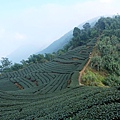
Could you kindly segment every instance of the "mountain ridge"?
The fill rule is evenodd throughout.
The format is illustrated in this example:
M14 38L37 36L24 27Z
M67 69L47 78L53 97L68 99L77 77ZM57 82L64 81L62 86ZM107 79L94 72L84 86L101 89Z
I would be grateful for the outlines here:
M46 48L41 51L36 53L37 54L41 54L48 53L57 52L57 50L61 49L71 40L73 35L72 36L73 30L70 31L57 40L55 41ZM101 16L97 17L96 17L86 21L87 22L84 22L79 25L78 26L79 29L83 29L83 25L88 22L89 24L90 22L91 26L94 26L96 22L100 17Z
M48 53L57 52L57 50L62 49L64 45L66 45L72 38L72 34L73 30L70 30L70 31L63 35L63 36L56 40L52 43L46 48L42 50L42 47L40 51L39 49L40 52L37 51L39 50L34 50L35 46L31 45L33 44L24 46L18 48L18 49L14 51L10 54L5 57L7 57L12 61L14 62L12 63L20 63L20 61L24 59L24 60L28 58L30 55L35 54L43 54ZM90 22L92 27L95 23L100 17L96 17L94 18L89 20L80 24L80 25L77 26L81 29L82 29L82 27L86 22Z

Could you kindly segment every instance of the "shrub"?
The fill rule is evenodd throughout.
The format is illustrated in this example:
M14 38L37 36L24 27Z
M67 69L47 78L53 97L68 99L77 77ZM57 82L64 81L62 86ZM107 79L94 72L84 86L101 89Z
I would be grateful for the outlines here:
M104 77L97 73L93 73L92 71L88 70L87 69L86 73L83 74L82 79L82 83L86 85L95 86L103 86L102 81L104 78Z
M117 76L113 74L114 75L110 75L105 79L103 80L103 84L107 85L108 86L116 86L120 85L120 77L117 77Z

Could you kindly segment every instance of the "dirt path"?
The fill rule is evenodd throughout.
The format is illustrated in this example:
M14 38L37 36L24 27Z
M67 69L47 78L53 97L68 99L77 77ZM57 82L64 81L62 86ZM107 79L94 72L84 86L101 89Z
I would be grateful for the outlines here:
M92 51L89 55L89 59L83 68L79 73L79 78L78 79L79 85L84 85L81 83L81 79L83 74L90 62L93 55L93 53ZM97 38L97 40L96 44L97 44L99 40L101 35ZM96 46L95 44L94 48L94 50Z
M83 85L81 83L81 79L84 72L89 64L91 59L91 55L90 54L89 59L83 68L79 73L79 79L78 77L79 85Z
M20 89L24 89L20 84L16 83L14 84Z

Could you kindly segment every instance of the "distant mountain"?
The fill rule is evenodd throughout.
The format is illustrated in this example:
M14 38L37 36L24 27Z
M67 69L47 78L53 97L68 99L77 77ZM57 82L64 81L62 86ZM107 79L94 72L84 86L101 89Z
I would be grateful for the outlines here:
M35 46L31 45L25 45L23 46L22 46L17 49L7 56L6 57L10 59L8 60L10 60L14 63L20 63L20 61L24 59L25 60L31 55L35 53L36 53L36 51Z
M36 54L40 54L49 53L55 52L60 49L62 49L64 45L68 43L72 38L73 34L72 36L73 30L72 30L70 31L63 36L57 40L55 41L46 48L41 51L36 53ZM97 21L100 17L96 17L96 18L91 19L79 25L78 28L82 29L83 27L82 26L87 22L88 22L92 25L90 26L94 26Z
M38 54L51 53L56 51L62 48L63 48L64 45L67 44L72 37L72 31L69 32L63 36L59 39L55 41L51 44L45 49L37 53Z

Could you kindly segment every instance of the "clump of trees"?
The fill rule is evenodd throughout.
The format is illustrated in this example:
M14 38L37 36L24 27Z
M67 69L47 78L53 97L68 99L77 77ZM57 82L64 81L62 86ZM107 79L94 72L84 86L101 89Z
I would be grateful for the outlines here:
M95 26L97 29L98 27L98 31L100 34L100 40L97 45L97 51L98 51L96 55L92 58L91 63L91 67L99 71L103 71L104 70L108 72L109 74L107 78L102 82L106 85L112 86L119 85L120 85L120 16L115 16L114 18L106 17L108 18L103 18L99 19Z
M11 61L8 60L10 59L3 57L2 58L0 61L1 63L0 67L0 71L1 73L4 69L4 71L9 71L7 70L11 67L12 63Z
M22 60L21 63L14 63L13 65L12 60L11 62L8 58L4 58L4 57L1 59L0 72L7 72L16 71L23 68L35 63L44 63L52 60L53 58L54 60L55 54L56 53L49 54L51 53L46 53L45 55L41 54L35 55L36 54L30 55L30 57L26 60Z
M79 29L78 27L75 27L73 31L73 37L68 44L64 46L64 48L67 52L67 50L75 48L75 47L84 45L92 39L93 35L97 36L97 32L93 29L95 28L91 28L91 25L89 23L85 23L83 26L83 29Z

